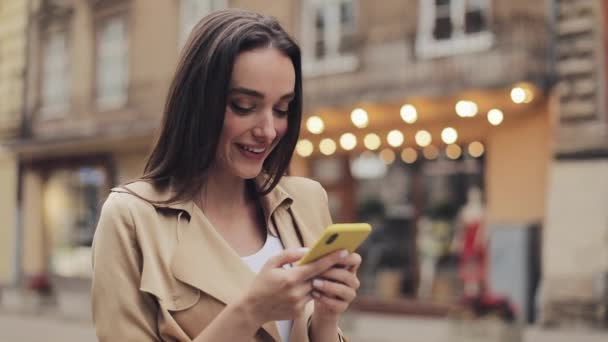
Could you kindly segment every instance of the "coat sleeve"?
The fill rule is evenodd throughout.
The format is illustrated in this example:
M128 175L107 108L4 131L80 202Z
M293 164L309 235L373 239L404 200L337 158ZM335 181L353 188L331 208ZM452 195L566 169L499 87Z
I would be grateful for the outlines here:
M92 259L93 268L92 285L92 307L94 324L99 341L159 341L157 325L157 304L151 296L139 290L142 266L142 258L135 235L135 226L126 202L121 202L121 194L111 193L103 206L99 222L94 237Z

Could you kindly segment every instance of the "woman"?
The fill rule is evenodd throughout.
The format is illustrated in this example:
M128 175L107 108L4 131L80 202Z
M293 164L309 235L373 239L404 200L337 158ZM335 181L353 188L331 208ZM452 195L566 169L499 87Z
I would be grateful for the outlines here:
M362 258L341 250L304 266L292 266L331 222L326 194L318 183L302 178L284 176L298 138L302 108L302 81L299 48L273 18L241 10L232 9L214 13L203 19L191 34L170 89L159 138L148 161L142 179L114 189L104 204L94 240L92 301L94 319L99 339L103 341L343 341L337 326L338 319L355 297L359 283L356 273Z

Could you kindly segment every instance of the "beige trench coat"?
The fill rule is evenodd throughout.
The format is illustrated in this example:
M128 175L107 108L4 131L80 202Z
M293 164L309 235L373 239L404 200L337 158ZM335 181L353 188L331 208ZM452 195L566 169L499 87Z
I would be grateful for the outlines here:
M157 191L149 182L137 181L112 190L103 207L93 243L93 270L92 299L93 317L99 341L191 341L214 319L225 306L239 298L249 286L255 275L211 225L202 212L192 201L164 204L154 204L169 199L171 191ZM326 193L318 182L298 177L284 177L272 192L261 198L269 233L280 237L286 249L312 245L325 227L331 223ZM309 342L307 324L314 308L312 301L299 318L295 319L290 336L290 342ZM281 341L275 322L268 322L260 328L252 341Z

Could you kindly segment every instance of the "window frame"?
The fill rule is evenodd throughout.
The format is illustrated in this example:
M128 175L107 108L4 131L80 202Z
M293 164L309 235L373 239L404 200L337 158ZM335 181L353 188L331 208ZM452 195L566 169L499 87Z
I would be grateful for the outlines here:
M131 84L131 36L131 25L128 7L126 4L122 6L115 6L108 8L97 9L95 15L93 30L94 41L93 58L93 82L92 91L93 89L92 100L97 111L108 111L119 110L127 107L131 96L130 92ZM124 69L124 93L121 100L113 103L109 100L100 99L100 65L101 61L100 57L101 39L102 30L109 22L116 19L122 20L124 27L124 60L125 64Z
M301 29L302 47L302 67L304 75L310 77L349 72L355 71L359 66L360 62L356 51L344 54L337 51L342 37L341 26L339 22L340 18L340 12L339 7L341 2L351 1L353 10L353 26L351 34L355 40L358 38L360 18L359 11L359 0L304 0L302 3ZM316 16L316 11L320 6L325 13L328 13L334 20L328 20L329 26L324 27L324 40L337 42L338 47L331 49L334 52L320 58L315 55L317 41L315 24Z
M43 31L43 36L40 57L40 85L39 89L40 103L40 107L39 112L42 117L46 119L66 116L70 108L71 83L69 67L70 57L70 35L67 27L62 25L54 25ZM64 91L63 102L58 104L47 102L45 96L45 85L49 82L47 70L49 56L48 51L51 40L55 35L63 35L64 43L64 47L63 76L62 80L64 84ZM58 80L51 80L56 82Z
M436 19L436 5L435 1L429 0L418 0L419 8L418 23L415 48L416 54L419 58L426 59L478 52L490 49L494 43L494 35L489 29L491 20L492 6L492 0L478 0L483 2L481 9L485 14L488 21L488 25L487 29L479 32L471 33L464 32L464 24L467 11L465 5L467 0L450 0L450 16L453 22L459 23L454 25L453 36L448 39L442 40L435 39L433 35Z

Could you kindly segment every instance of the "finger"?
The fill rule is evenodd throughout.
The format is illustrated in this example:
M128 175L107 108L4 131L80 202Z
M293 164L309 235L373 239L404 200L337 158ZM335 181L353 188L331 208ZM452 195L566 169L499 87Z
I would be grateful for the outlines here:
M349 269L349 270L360 265L362 260L360 255L357 253L351 253L340 265L344 268Z
M361 257L359 254L355 253L351 253L345 260L346 261L342 262L335 266L335 267L339 268L343 268L348 270L351 271L358 269L358 268L361 263Z
M309 248L300 248L296 249L288 249L269 259L264 266L263 269L272 268L277 268L282 267L286 264L293 263L297 261L303 257L309 250Z
M312 295L313 287L311 282L306 282L308 283L297 288L293 289L288 293L288 297L290 302L296 305L304 304L312 299Z
M314 289L314 288L311 281L306 281L296 289L294 291L299 294L300 297L304 297L310 294Z
M320 274L334 266L341 263L344 263L344 261L348 256L348 251L344 250L340 251L336 251L329 254L311 263L299 266L293 269L298 272L300 277L303 279L310 279Z
M340 283L348 286L356 290L360 287L360 282L355 274L348 270L344 269L337 268L333 268L321 274L318 278L326 280Z
M335 313L341 313L345 311L348 307L350 303L342 300L329 297L320 293L313 296L316 302L318 302L327 307L331 311Z
M343 284L326 280L316 279L313 282L314 290L319 292L328 297L340 299L345 301L350 302L356 297L356 291L352 288Z
M356 253L352 253L349 257L350 258L352 258L351 265L351 266L347 268L354 274L357 274L358 270L360 267L362 262L362 258L360 254Z

